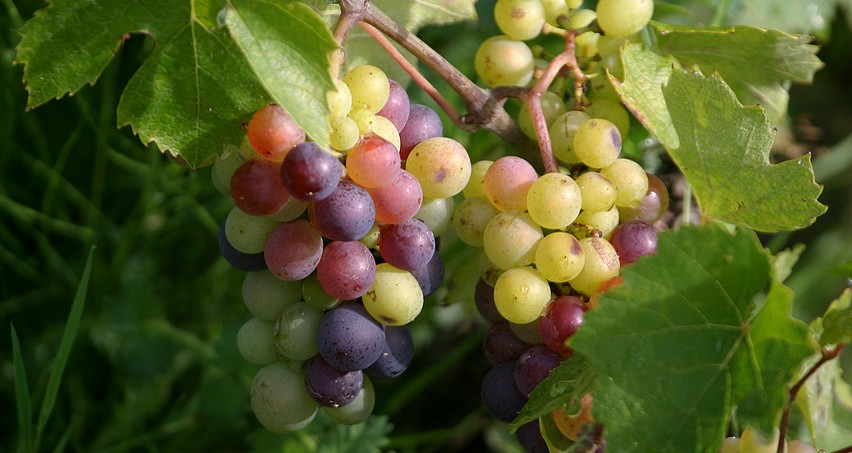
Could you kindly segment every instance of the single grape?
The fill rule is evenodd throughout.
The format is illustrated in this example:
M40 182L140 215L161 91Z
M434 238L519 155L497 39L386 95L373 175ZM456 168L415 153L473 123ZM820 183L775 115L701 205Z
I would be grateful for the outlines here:
M306 391L304 383L304 375L299 368L292 369L283 361L277 361L265 366L256 374L252 384L250 400L252 411L263 426L271 431L280 433L297 430L307 425L314 419L319 406Z
M348 175L352 180L361 186L368 189L378 188L390 183L396 178L401 170L400 166L401 162L398 150L388 141L377 135L370 135L361 139L350 151L346 160L346 167Z
M523 395L528 396L536 386L549 375L550 371L561 363L561 357L551 350L544 346L535 346L524 352L516 362L514 374L515 383Z
M592 24L597 18L597 14L594 10L586 9L580 9L575 11L568 17L567 24L568 28L576 30L585 28Z
M421 142L427 139L435 137L439 137L443 135L443 126L440 117L437 112L427 106L420 104L412 104L410 107L410 112L404 127L400 131L400 144L399 153L402 160L406 160L412 149Z
M373 133L383 138L392 144L397 151L398 152L401 145L401 139L398 131L395 125L388 119L379 115L375 115L372 126L373 126Z
M656 253L657 247L657 238L658 232L654 226L638 220L631 220L620 225L614 230L610 238L610 242L619 256L621 266L634 263L640 256L650 255Z
M329 108L331 116L336 116L341 117L347 115L352 106L352 97L348 85L340 79L334 80L335 90L327 92L326 95L327 104Z
M649 184L647 174L639 164L631 160L630 159L617 159L609 165L601 169L600 173L612 181L616 187L617 191L615 205L621 207L628 207L633 208L638 207L647 192Z
M533 267L516 267L506 271L498 278L494 288L494 297L496 306L501 315L510 322L521 324L529 323L537 319L541 314L551 297L551 290L546 280Z
M262 159L253 159L242 164L232 175L230 193L234 203L239 209L247 214L255 216L263 216L272 214L281 209L290 197L280 177L280 164Z
M281 106L273 104L262 108L254 113L247 127L247 135L252 146L258 155L273 162L281 162L289 151L297 145L305 141L306 136L305 132Z
M448 230L452 222L455 206L454 198L449 197L445 198L430 198L424 199L420 208L414 216L414 218L423 221L433 233L436 237L441 236Z
M375 134L377 126L376 116L374 112L361 108L352 108L347 115L347 118L351 119L356 125L358 128L359 136L363 136Z
M376 114L386 118L395 126L396 130L401 131L404 127L409 117L411 107L409 97L404 88L397 82L393 80L389 80L389 96L385 104Z
M366 246L358 241L333 241L324 247L316 272L317 278L325 291L333 297L346 300L356 299L364 295L374 281L376 269L375 259Z
M575 133L573 140L573 150L576 155L583 163L592 168L603 168L615 162L621 150L621 136L617 128L608 120L593 118L582 123Z
M240 353L247 361L255 364L264 365L279 360L275 348L273 323L256 318L252 318L241 326L237 334L237 346Z
M504 362L495 366L488 372L483 380L481 391L481 395L484 407L490 414L499 420L510 423L517 415L528 399L518 390L514 380L515 362Z
M621 36L632 35L638 32L647 25L653 14L654 8L654 4L653 0L600 0L597 5L598 24L607 35L614 36Z
M329 417L338 423L348 425L356 424L364 421L368 419L372 413L375 406L375 390L371 381L366 375L362 375L363 382L362 388L353 400L344 406L334 407L323 406L322 409Z
M220 226L218 237L218 245L223 258L232 266L246 272L256 272L266 270L267 266L263 252L251 254L241 252L234 248L228 241L225 229L225 221Z
M747 426L741 436L739 446L739 452L744 453L772 453L777 452L780 433L776 427L770 439L750 426Z
M370 65L362 65L354 68L347 72L342 79L350 89L352 100L352 107L365 109L373 113L378 112L385 104L389 98L390 90L390 86L389 81L385 73L377 67Z
M359 240L361 242L370 249L377 249L378 245L379 238L380 232L380 227L377 223L371 227L371 228L367 234Z
M599 33L592 31L587 31L577 35L575 38L575 52L578 58L592 58L596 57L598 53L597 44L601 35ZM578 24L582 24L582 22L578 20ZM584 20L588 20L588 18L581 18Z
M307 360L319 353L317 338L317 330L323 315L322 311L303 302L298 302L286 307L274 324L274 344L278 352L286 358L297 361Z
M613 207L609 210L596 212L590 211L582 211L578 216L573 225L577 226L581 225L589 229L599 232L601 237L608 238L617 226L619 221L619 215L617 207Z
M264 217L251 216L241 211L235 207L230 212L225 222L225 231L228 241L234 248L243 253L252 254L263 252L267 237L272 230L279 224Z
M584 322L584 314L587 309L586 305L580 298L573 296L561 296L552 301L547 307L538 321L539 333L546 347L565 358L570 357L574 351L566 345L567 339L571 337Z
M483 184L487 198L501 211L513 210L522 211L527 211L527 194L533 183L538 179L538 175L530 163L520 157L512 156L505 156L496 160L486 171Z
M527 453L549 453L549 448L541 433L539 420L536 419L532 421L520 426L515 434L519 442Z
M424 196L431 198L444 198L451 197L461 192L468 183L471 173L471 162L466 150L460 143L452 139L444 137L433 137L423 141L413 148L407 158L405 168L410 173L420 182Z
M370 376L376 378L394 378L403 373L410 363L413 356L414 344L410 330L405 326L385 326L385 344L379 358L369 367L364 371Z
M491 202L484 197L476 197L474 198L467 198L460 203L453 216L453 223L454 229L458 237L464 242L469 245L482 248L483 244L484 231L490 220L500 212Z
M490 87L501 86L525 86L531 81L534 70L534 58L531 50L524 42L513 39L505 35L498 35L488 39L481 44L476 53L474 62L476 71L480 78Z
M398 326L406 324L415 319L422 309L423 303L423 293L417 280L410 272L397 268L388 263L377 264L376 278L373 285L362 298L364 306L371 316L385 325Z
M576 180L576 182L580 189L582 198L582 209L585 211L597 212L610 210L615 204L617 193L616 186L606 177L597 172L589 171L580 175Z
M306 142L295 147L288 153L281 166L281 177L285 187L291 196L303 201L319 201L331 194L339 182L342 166L337 158L325 151L313 142Z
M557 231L549 234L542 239L536 249L534 263L544 278L552 282L566 282L576 277L584 267L585 261L585 255L582 247L578 239L567 232Z
M246 156L242 150L242 146L239 148L232 146L226 145L222 154L216 156L211 169L211 179L214 185L221 193L230 194L230 181L233 174L239 166L253 155L254 151L250 149L250 155Z
M297 220L279 226L269 234L264 255L269 270L278 277L284 280L299 280L303 279L312 273L319 262L322 252L323 244L321 235L313 225L303 220Z
M332 366L338 370L347 371L362 370L370 366L380 355L384 346L384 328L369 315L363 305L357 302L349 301L327 311L320 322L317 331L317 340L321 356Z
M504 319L497 309L494 300L494 294L493 287L488 284L483 278L479 278L475 287L474 299L477 310L484 319L491 323L497 323L504 320Z
M545 122L545 126L552 124L555 119L566 111L567 107L564 101L560 95L551 91L547 91L542 96L540 100L543 115ZM538 140L532 116L525 103L518 114L518 126L526 136L534 140Z
M531 185L527 194L527 206L529 214L536 223L545 228L552 229L559 229L567 227L575 220L581 209L582 204L581 189L570 176L560 173L547 173L539 178Z
M539 0L498 0L495 5L494 10L494 19L501 31L512 38L523 41L535 38L539 35L546 19L545 11L543 6Z
M376 220L383 223L396 224L404 222L414 217L423 204L423 191L417 179L406 170L400 170L397 176L391 183L375 189L370 189L369 192L374 202L376 210Z
M505 362L514 362L527 350L533 346L533 345L520 339L512 330L509 323L505 321L499 321L492 325L486 333L483 342L483 347L486 358L491 364L496 365Z
M609 242L602 238L594 237L588 237L580 240L585 256L585 264L579 275L568 282L574 289L585 294L590 295L594 293L604 282L618 275L620 270L618 254Z
M331 128L329 142L332 148L341 152L346 152L354 146L360 137L360 130L357 123L352 118L345 116L340 116L336 117L332 117L329 121Z
M506 211L498 214L491 219L486 226L483 236L483 246L490 261L498 267L505 270L515 267L531 264L534 260L536 248L543 235L541 228L528 214L515 211Z
M574 137L581 124L592 118L587 112L576 110L572 110L563 113L555 118L549 126L549 133L551 140L552 149L555 156L559 161L571 164L579 163L580 161L575 152L573 143Z
M424 266L410 271L417 281L423 293L423 297L428 297L439 289L444 279L445 271L443 262L437 249L436 249L431 259Z
M627 207L618 207L620 221L624 222L635 219L644 221L648 223L653 223L662 218L668 209L669 203L669 193L664 183L657 176L646 173L648 180L648 189L637 207L633 208Z
M359 240L367 234L373 225L376 213L374 203L367 190L350 181L340 181L337 188L327 198L312 204L312 220L323 235L331 239L345 241Z
M544 8L546 20L549 24L556 27L560 26L558 20L560 16L568 16L569 12L569 8L565 0L541 0L541 3Z
M325 361L322 356L318 355L307 362L305 366L305 382L309 395L322 406L331 407L338 407L343 406L353 401L362 389L363 377L361 370L345 371L338 370Z
M398 268L409 271L422 267L431 259L436 249L435 237L423 221L412 219L399 224L387 224L380 227L379 249L382 257L386 262Z
M619 102L617 97L613 99L602 97L599 93L592 101L590 105L586 107L586 112L593 118L599 118L607 120L616 126L622 138L628 135L630 128L630 116L624 106Z
M288 281L281 280L269 271L248 272L242 284L242 298L249 311L256 317L266 321L274 322L286 307L301 300L302 288L300 282Z
M471 176L463 191L464 198L485 197L486 195L484 184L484 180L486 172L493 162L489 160L482 160L472 164L471 169Z

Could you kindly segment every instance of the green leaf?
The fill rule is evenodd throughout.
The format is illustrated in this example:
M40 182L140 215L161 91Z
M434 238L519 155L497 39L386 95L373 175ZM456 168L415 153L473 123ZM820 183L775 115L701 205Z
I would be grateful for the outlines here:
M845 344L852 343L852 292L847 287L839 298L832 302L828 308L822 322L823 332L820 338L821 345L834 344Z
M809 44L810 37L802 35L791 35L775 30L765 30L748 26L729 27L725 28L691 27L655 23L653 27L657 35L657 43L661 54L673 56L685 67L697 66L706 75L717 73L728 83L743 104L760 104L768 111L773 123L780 121L786 113L788 97L788 82L810 83L813 79L813 74L824 65L816 56L817 46Z
M771 232L788 229L799 229L809 225L827 209L816 200L822 189L815 183L809 155L777 164L769 164L769 154L774 135L764 111L758 107L743 107L720 78L681 70L674 70L668 83L662 90L681 146L666 148L689 181L703 213L718 220L762 231Z
M16 330L13 323L11 326L11 335L13 358L14 381L18 423L18 451L25 453L29 453L34 452L33 445L32 420L32 407L24 362Z
M130 80L122 95L118 109L118 126L130 125L143 142L155 142L160 149L178 155L192 167L208 164L225 144L238 144L244 135L241 125L249 119L252 111L271 101L237 46L218 22L217 14L226 5L220 0L162 0L140 1L108 0L93 2L55 0L22 28L22 39L18 47L17 61L24 64L24 79L29 94L28 107L32 108L69 93L73 94L86 84L93 84L125 40L133 33L143 33L151 37L155 43L153 51Z
M797 244L792 248L783 250L774 255L772 260L772 264L775 281L784 282L792 272L793 268L806 248L805 244Z
M778 2L774 0L738 0L730 9L730 16L729 23L748 24L763 28L773 28L790 32L820 35L821 38L828 38L828 29L837 9L838 0L787 0L783 2Z
M329 112L326 100L326 92L335 90L328 68L328 54L338 46L324 22L309 8L301 3L283 3L266 0L232 0L226 18L226 23L232 36L242 51L261 83L274 100L286 110L317 144L327 148L330 128L327 118Z
M827 451L834 451L848 446L852 437L852 390L847 382L843 378L843 371L838 360L831 360L826 362L807 380L803 389L797 394L796 405L801 411L811 436L811 441L815 447ZM819 358L815 357L804 364L803 370L813 366Z
M724 436L727 418L733 408L742 405L743 417L760 429L773 425L780 413L787 384L803 360L816 350L805 325L789 316L790 291L776 282L761 305L754 302L772 278L770 258L753 233L743 229L731 234L713 225L701 229L690 227L659 234L658 253L623 269L624 282L602 296L599 308L586 314L585 324L568 344L586 356L599 378L594 383L592 416L606 427L607 446L615 451L716 452ZM756 403L764 403L760 415L754 413Z
M852 279L852 261L846 261L828 270L830 273L846 277L848 279Z
M558 408L570 403L576 403L578 409L582 395L589 392L595 376L593 371L589 367L588 361L580 354L576 354L556 367L550 373L529 395L529 400L509 427L510 432L514 432L521 426L540 417L550 418L550 414Z
M316 453L377 453L381 451L381 447L388 442L388 435L391 431L392 427L385 416L376 416L358 424L350 426L335 424L322 435L322 441L317 447Z

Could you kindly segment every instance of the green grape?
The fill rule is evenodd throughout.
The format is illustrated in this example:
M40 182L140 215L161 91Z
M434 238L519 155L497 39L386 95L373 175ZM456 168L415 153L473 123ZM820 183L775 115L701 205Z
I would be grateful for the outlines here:
M328 294L323 288L314 272L305 279L301 281L302 291L302 297L307 304L317 309L324 311L335 307L341 303L342 301Z
M253 254L263 252L265 247L267 235L280 224L265 217L261 217L249 215L234 207L230 212L225 222L225 233L229 243L236 249L242 253Z
M256 375L252 384L250 401L252 410L262 425L271 431L280 433L298 430L310 423L314 418L320 405L308 394L304 381L304 375L300 368L288 366L285 362L277 361L263 367Z
M582 211L575 221L575 225L584 225L589 228L600 232L601 236L606 238L611 234L618 225L619 221L619 213L617 207L612 207L610 210L593 212L591 211Z
M503 35L499 35L490 38L483 42L478 49L474 61L477 74L489 87L502 86L525 86L531 81L534 70L534 58L530 49L524 42L515 40Z
M551 91L546 91L542 96L540 101L546 125L550 125L557 117L566 111L567 107L561 96ZM531 139L537 140L537 136L531 114L525 103L518 114L518 125L524 134Z
M602 238L596 237L588 237L580 240L585 256L585 261L584 266L580 273L573 279L568 282L574 289L587 295L591 295L595 293L601 284L614 277L619 275L620 267L619 257L616 251L608 241Z
M582 123L575 133L573 140L573 151L581 162L592 168L602 168L608 166L616 160L621 148L621 137L617 128L610 122L603 119L593 118Z
M386 140L395 146L395 147L399 151L401 144L399 132L394 124L389 119L379 115L375 115L373 118L372 125L373 132Z
M407 324L415 319L422 309L423 303L423 293L417 280L410 272L396 268L388 263L381 263L376 266L376 275L374 283L362 298L365 307L372 317L383 324L395 326Z
M736 437L727 437L723 442L720 448L719 453L739 453L739 444L740 440Z
M621 137L626 137L630 129L630 118L626 109L616 100L598 96L593 96L591 104L586 107L586 112L594 118L602 118L614 124L618 129Z
M541 3L544 8L546 21L549 24L556 27L560 27L558 20L560 16L569 16L569 7L565 0L541 0Z
M362 387L355 399L346 405L335 407L322 406L322 409L328 416L340 424L351 425L359 423L369 418L373 411L375 406L375 390L373 384L366 373L362 375L363 380Z
M612 181L616 187L617 193L615 204L618 207L637 208L647 192L649 183L647 175L643 168L637 163L628 159L621 158L616 160L610 165L601 169L600 173Z
M222 154L217 156L212 165L211 174L211 179L215 187L224 194L230 194L230 183L231 177L237 168L243 164L246 160L251 158L255 154L246 137L243 141L241 149L233 146L226 145Z
M584 111L572 110L564 113L560 115L550 124L549 129L553 153L559 161L571 164L579 163L580 161L573 149L573 139L580 125L592 117Z
M566 3L568 7L572 10L580 8L581 5L582 7L583 1L584 0L565 0Z
M496 307L499 313L510 322L518 324L525 324L536 321L551 298L551 291L548 282L532 267L525 266L508 269L499 276L494 287L494 298Z
M520 339L525 342L534 345L543 344L539 329L539 321L538 318L526 324L509 323L510 330Z
M377 247L380 235L380 229L379 225L373 225L367 234L359 240L369 249L373 249Z
M541 240L535 254L535 265L544 278L552 282L566 282L576 277L584 267L585 259L585 253L578 239L569 233L558 231L549 234Z
M352 106L352 96L348 86L343 80L334 80L335 91L330 91L326 93L327 104L329 108L331 116L335 117L346 116L351 108Z
M350 70L342 79L349 88L351 93L352 101L352 108L364 109L374 114L378 112L386 103L390 92L390 86L389 81L385 73L378 67L371 65L361 65Z
M319 353L316 331L323 316L323 311L304 302L300 302L291 305L286 308L277 320L274 326L274 343L279 353L289 359L297 361L305 361Z
M269 219L279 223L284 223L289 222L298 218L307 210L308 202L299 200L291 196L281 209L274 213L266 216Z
M654 4L653 0L600 0L597 5L598 24L605 34L612 36L621 36L632 35L638 32L647 25L653 14L654 8Z
M240 353L246 360L252 363L262 365L274 362L278 360L274 339L274 327L273 323L256 318L252 318L241 326L237 334L237 346Z
M352 118L345 116L339 116L330 118L331 133L329 138L331 147L338 151L344 152L352 148L357 142L360 137L360 130L358 125Z
M377 115L374 113L362 108L353 108L348 113L347 117L353 120L356 124L360 135L364 136L375 133Z
M586 31L576 36L575 40L576 46L575 52L577 57L592 58L598 54L598 39L602 36L598 33L591 31Z
M447 137L435 137L424 140L414 147L406 160L405 169L417 179L423 190L424 197L431 198L444 198L451 197L461 192L468 183L471 173L471 164L469 156L466 150L459 142Z
M537 245L543 236L541 228L528 214L515 211L504 211L493 217L486 226L483 237L483 246L488 257L497 267L505 270L515 267L527 265L533 262Z
M463 194L465 198L470 198L486 196L484 185L485 174L493 162L489 160L482 160L472 164L471 171L471 176L467 184L463 190Z
M498 0L495 5L494 10L494 19L501 31L512 38L523 41L535 38L539 35L546 19L545 10L543 6L539 0Z
M436 198L432 199L428 198L424 199L420 208L414 217L424 222L436 237L441 236L448 230L453 220L453 214L455 207L455 200L450 196L449 198Z
M582 210L589 212L597 212L610 210L615 204L617 193L616 186L605 176L597 172L588 171L582 174L575 180L580 189L582 197Z
M628 42L640 42L641 40L637 35L621 36L616 36L604 35L599 39L598 46L600 55L603 57L614 55L618 56L622 47Z
M747 426L743 432L740 439L739 448L739 453L773 453L777 452L780 433L776 427L771 439L768 439L760 433L756 431L753 427Z
M594 10L586 9L580 9L573 12L569 17L566 25L571 29L577 30L585 28L592 24L597 19L597 14Z
M570 176L560 173L547 173L536 180L531 186L527 194L527 206L529 214L536 223L545 228L552 229L558 229L565 228L575 220L580 211L582 203L580 188Z
M459 238L468 245L479 247L483 247L483 238L485 229L491 219L499 213L500 211L492 205L485 196L464 199L459 205L454 214L452 219L454 230Z
M243 281L242 290L242 298L249 311L256 317L265 321L274 322L287 306L300 300L302 292L301 283L296 281L283 281L269 271L249 272Z
M484 251L480 255L479 262L480 275L492 289L498 278L505 271L492 263Z

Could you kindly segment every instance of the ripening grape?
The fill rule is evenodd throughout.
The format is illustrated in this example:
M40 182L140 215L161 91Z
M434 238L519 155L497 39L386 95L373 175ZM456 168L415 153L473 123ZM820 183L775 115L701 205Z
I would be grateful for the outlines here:
M399 152L402 160L406 160L412 149L421 142L429 138L438 137L443 136L443 125L439 115L434 110L427 106L420 104L412 104L410 107L410 112L404 127L400 131L400 145Z
M585 264L579 275L568 282L575 290L591 296L604 282L618 275L620 270L619 258L615 250L609 242L602 238L594 237L589 237L580 240L585 256Z
M545 126L550 125L557 117L565 112L567 107L564 101L560 95L551 91L546 91L541 97L540 102L545 123ZM525 103L518 114L518 126L526 136L534 140L538 140L532 116Z
M356 301L348 301L325 312L317 330L317 340L321 356L336 369L343 371L363 370L373 363L379 357L385 344L383 327L368 313L363 305Z
M453 216L453 221L454 229L459 239L471 246L479 247L483 247L483 238L485 229L489 221L500 212L484 197L467 198L460 203Z
M334 80L335 91L330 91L326 93L326 100L332 117L346 116L352 107L352 96L349 88L344 81L337 79L339 80Z
M237 334L237 346L240 353L246 360L252 363L262 365L274 362L278 359L275 347L273 330L273 323L256 318L253 318L242 325Z
M380 225L379 248L382 258L388 263L400 269L411 271L426 265L433 255L436 249L435 239L433 234L428 228L425 223L417 219L411 219L399 224Z
M397 131L401 131L404 127L410 115L410 99L404 88L397 82L393 80L389 80L389 96L385 104L376 114L383 117L391 121Z
M585 261L585 256L582 246L577 238L566 232L557 231L549 234L540 241L535 253L535 266L547 280L553 282L565 282L577 276L583 268Z
M530 186L538 179L538 175L530 163L520 157L512 156L503 156L490 165L485 174L484 181L484 187L487 197L496 207L502 211L512 210L527 211L527 196Z
M306 391L304 383L304 375L299 367L290 368L284 361L276 361L264 367L256 374L252 384L251 393L251 409L263 426L271 431L280 433L297 430L309 424L315 416L319 406Z
M337 299L350 300L359 298L370 288L375 277L376 264L373 255L365 245L358 241L333 241L324 247L321 258L318 264L316 275L323 289L330 295Z
M558 229L565 228L575 220L581 209L582 202L580 188L570 176L560 173L547 173L539 178L531 185L527 194L527 207L529 214L537 224L545 228L552 229Z
M424 196L431 198L444 198L451 197L461 192L468 183L471 172L471 162L466 150L461 144L451 138L441 137L435 137L424 140L413 148L406 161L405 168L420 182Z
M635 34L645 27L652 17L654 9L654 4L653 0L600 0L597 5L598 24L607 35L614 36L623 36Z
M312 221L323 235L331 239L346 241L359 240L367 234L373 225L375 217L375 207L372 199L367 190L350 181L340 181L337 188L327 198L312 204Z
M262 159L253 159L245 162L233 173L230 185L230 194L235 205L244 213L255 216L263 216L275 213L282 208L290 197L283 184L280 177L280 164Z
M572 110L563 113L555 118L549 127L549 132L553 151L556 158L560 161L571 164L579 163L580 161L574 151L573 139L580 125L591 118L589 114L583 111L577 110Z
M242 284L242 298L249 311L256 317L266 321L274 322L287 306L300 300L302 293L302 286L300 282L281 280L269 271L248 272Z
M487 160L481 160L472 164L471 169L471 176L463 191L464 198L485 197L486 195L484 185L484 179L487 171L493 163L493 161Z
M370 135L361 139L349 152L346 161L346 168L349 177L360 186L367 189L378 188L390 183L399 175L401 162L398 150L388 141L377 135Z
M648 181L648 189L638 206L633 208L627 207L618 207L619 213L620 221L624 222L635 219L644 221L648 223L653 223L660 219L667 212L669 204L669 192L665 185L657 176L646 173Z
M423 204L423 191L417 179L406 170L400 170L396 178L390 183L379 188L368 190L374 202L376 210L376 220L382 223L397 224L413 218Z
M535 321L541 314L551 297L551 291L548 283L537 270L531 267L526 266L512 268L501 274L496 283L494 289L495 305L502 316L510 322L518 324L525 324Z
M352 118L345 116L338 116L330 118L331 133L330 131L329 142L332 148L342 152L346 152L355 145L360 137L360 130L357 123Z
M414 276L409 272L395 267L388 263L382 263L377 266L376 277L373 285L370 289L362 298L364 306L373 318L384 324L394 326L401 326L414 320L421 310L423 305L423 294L419 284Z
M506 211L498 214L491 219L486 226L483 236L483 245L486 253L491 262L501 269L509 269L514 267L527 265L533 262L537 246L543 236L541 228L528 214L515 211Z
M576 155L583 163L592 168L603 168L613 163L617 158L621 149L621 136L617 128L610 122L603 119L593 118L582 123L574 135L573 142L573 150Z
M275 162L281 162L289 151L297 145L305 141L306 136L304 131L299 126L281 106L274 104L262 108L254 113L247 127L247 136L253 148L257 154L265 159Z
M304 302L298 302L286 307L274 324L274 344L278 352L286 358L297 361L307 360L319 353L317 341L317 330L323 315L323 311Z
M313 272L320 260L323 246L321 234L309 222L302 220L297 220L292 222L280 225L269 234L264 253L265 260L270 271L278 277L284 280L302 280Z
M363 382L363 374L361 370L341 371L331 365L318 354L307 362L304 369L305 377L305 384L311 397L321 405L327 407L338 407L343 406L353 401L361 390Z
M539 333L544 343L549 349L563 357L570 357L574 351L566 345L566 341L574 334L584 322L584 314L587 309L586 304L579 298L575 296L561 296L552 301L547 307L538 321Z
M619 221L619 214L616 207L613 207L606 211L582 211L575 221L575 225L583 225L588 228L599 232L602 237L608 237L618 225Z
M251 216L241 211L235 207L230 212L225 222L225 233L229 242L234 248L243 253L250 254L258 253L263 251L265 247L266 239L270 232L278 226L278 223L263 217Z
M650 255L656 253L657 247L657 237L658 233L655 227L649 224L639 220L631 220L620 225L614 230L610 238L610 241L619 256L621 266L634 263L640 256Z
M350 89L352 100L352 107L364 109L375 114L384 106L388 99L390 92L390 83L385 73L378 67L371 65L362 65L354 68L347 72L342 79Z
M528 396L534 388L550 374L550 371L561 363L561 359L559 355L544 346L535 346L524 352L519 358L516 364L514 372L515 383L523 395Z
M351 425L359 423L369 418L372 413L375 406L375 390L371 381L366 375L362 375L363 380L361 389L352 401L343 406L333 407L323 406L322 409L329 417L338 423L347 425Z
M442 198L424 199L420 208L417 212L414 217L424 222L436 237L443 235L449 228L451 224L455 207L454 197Z
M575 180L580 189L582 197L582 209L585 211L597 212L610 210L615 204L617 193L616 186L606 177L597 172L588 171L582 174Z
M616 206L633 208L638 207L648 190L648 180L647 175L643 168L637 163L628 159L621 158L616 160L608 166L601 168L600 173L609 179L615 184L617 191L616 200L615 202Z
M305 142L293 148L287 155L282 163L281 170L281 179L288 192L293 197L303 201L319 201L330 195L339 183L342 170L342 166L338 159L321 148L315 142Z
M539 0L498 0L495 5L494 10L494 19L501 31L512 38L522 41L532 39L539 35L546 19L544 7Z
M534 70L534 58L531 50L524 42L515 40L505 35L498 35L488 39L481 44L475 56L475 66L477 74L489 87L502 86L525 86L531 81Z

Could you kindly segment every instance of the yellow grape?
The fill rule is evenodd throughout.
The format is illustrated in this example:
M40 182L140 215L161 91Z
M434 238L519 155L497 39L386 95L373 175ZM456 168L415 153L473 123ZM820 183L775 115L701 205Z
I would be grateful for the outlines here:
M403 325L413 321L423 308L423 292L415 277L409 272L395 267L388 263L381 263L376 266L376 275L373 285L362 298L365 307L372 317L383 324L395 326Z
M583 163L592 168L602 168L608 166L616 160L621 150L621 135L614 124L604 119L594 118L583 122L573 136L573 150L576 155Z
M489 160L482 160L472 164L471 171L471 176L467 184L463 190L463 194L465 198L483 197L486 196L484 185L485 174L493 162Z
M475 66L477 74L489 87L502 86L526 86L532 78L534 70L534 58L531 50L524 42L515 40L505 35L498 35L488 39L481 44L475 56Z
M494 298L496 307L499 313L510 322L518 324L525 324L535 321L541 314L551 297L551 291L548 282L541 276L539 272L531 267L516 267L506 271L497 279L494 289Z
M616 187L617 193L615 203L616 206L621 207L634 208L638 207L648 190L648 178L646 173L640 165L632 160L622 158L616 160L608 166L600 170L600 173L612 181Z
M483 246L488 257L493 264L502 269L509 269L514 267L527 265L533 262L536 248L543 235L541 228L528 214L515 211L504 211L493 217L486 226L483 237Z
M546 19L545 11L544 7L539 0L498 0L495 5L494 10L494 19L501 31L512 38L523 41L535 38L539 35Z
M453 225L457 236L464 242L472 246L479 247L483 247L483 239L485 228L492 218L497 215L500 211L492 205L488 199L484 197L466 198L460 203L453 216Z
M384 105L387 101L390 91L390 83L385 73L378 67L371 65L361 65L350 70L342 79L350 89L352 100L352 108L359 108L367 110L375 115Z
M360 137L360 131L357 123L352 118L345 116L337 116L330 119L331 132L329 138L331 147L338 151L344 152L352 148L357 142Z
M603 283L619 274L620 268L620 264L618 254L609 242L603 238L595 237L589 237L580 240L585 256L585 264L578 276L568 282L574 289L587 295L592 295Z
M558 229L565 228L575 220L580 211L582 203L580 188L570 176L560 173L547 173L539 178L531 185L527 195L527 208L530 215L538 224L545 228L552 229Z
M326 93L326 97L331 116L346 116L351 108L352 106L352 96L348 85L341 80L335 80L334 82L336 90L332 91Z
M600 0L597 5L598 23L601 28L607 35L614 36L621 36L632 35L638 32L647 25L653 14L654 8L654 4L653 0Z
M610 88L612 91L611 98L605 96L607 88L603 87L603 92L599 93L593 91L591 95L592 99L591 104L586 107L586 112L594 118L601 118L610 122L616 126L622 138L628 135L630 128L630 117L628 112L617 99L617 94L614 94L614 88ZM612 83L607 83L610 87Z
M585 261L585 253L579 240L569 233L558 231L549 234L540 241L535 254L535 266L548 281L555 282L566 282L576 277L584 267Z
M471 173L471 164L469 156L466 150L459 142L447 137L433 137L423 141L413 148L405 163L405 169L413 175L420 183L425 197L430 198L445 198L454 196L462 191L468 183Z
M590 171L582 174L575 180L580 189L582 197L582 208L584 211L597 212L609 210L614 206L617 194L616 186L606 177L597 172Z
M574 151L573 139L580 125L591 118L589 114L583 111L573 110L564 113L555 118L549 127L549 132L553 151L556 158L560 161L571 164L579 163L580 161Z
M606 211L582 211L575 221L574 225L584 225L601 233L602 237L608 237L618 225L620 217L617 207L613 207Z

